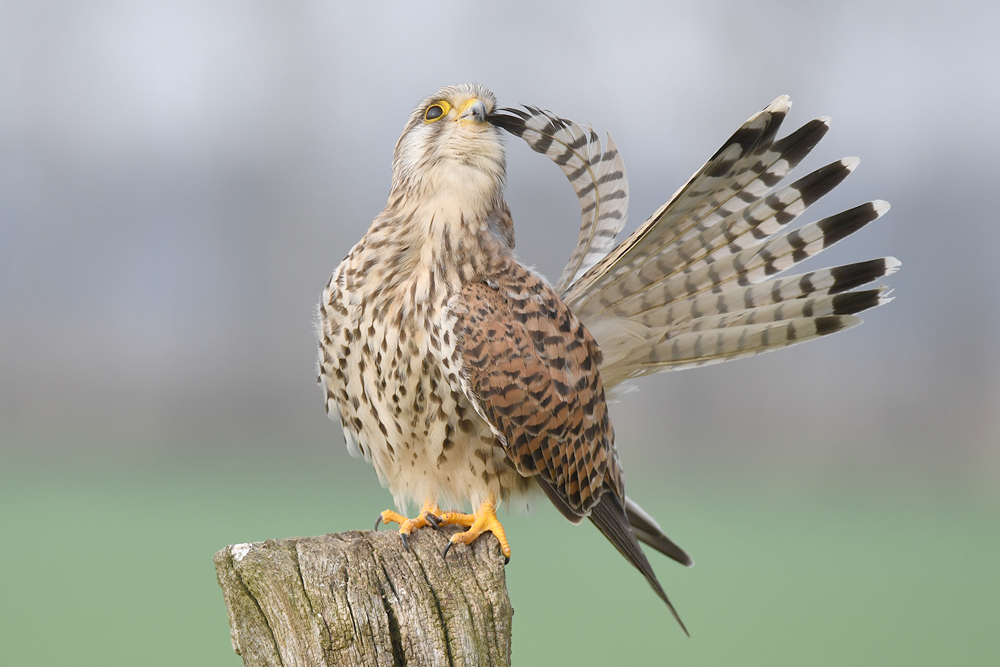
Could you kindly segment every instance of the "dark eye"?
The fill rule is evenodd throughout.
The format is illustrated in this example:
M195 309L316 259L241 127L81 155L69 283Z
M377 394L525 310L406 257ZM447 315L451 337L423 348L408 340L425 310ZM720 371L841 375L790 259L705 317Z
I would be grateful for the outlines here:
M432 121L438 119L444 115L444 111L443 107L439 104L434 104L427 109L425 113L425 121Z

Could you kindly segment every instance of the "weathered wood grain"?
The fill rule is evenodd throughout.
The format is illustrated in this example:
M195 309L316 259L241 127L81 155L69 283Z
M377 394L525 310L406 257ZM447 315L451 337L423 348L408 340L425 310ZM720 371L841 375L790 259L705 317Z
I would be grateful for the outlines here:
M248 667L305 665L314 666L490 665L510 665L512 610L505 585L504 560L496 540L490 534L467 546L454 547L444 560L441 554L454 527L437 532L425 527L410 539L411 551L405 550L396 531L359 531L228 546L214 556L229 615L233 647Z

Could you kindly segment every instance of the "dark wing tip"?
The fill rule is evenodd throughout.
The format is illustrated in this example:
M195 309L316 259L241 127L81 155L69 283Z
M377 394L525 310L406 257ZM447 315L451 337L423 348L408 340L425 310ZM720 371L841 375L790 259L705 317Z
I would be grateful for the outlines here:
M667 606L675 619L687 636L690 635L676 610L663 589L639 544L627 518L625 510L615 493L606 489L599 501L592 509L589 518L626 559L644 575L650 585Z
M633 500L626 496L625 501L626 516L638 540L646 544L679 563L688 567L693 566L694 562L690 555L665 534L657 521Z

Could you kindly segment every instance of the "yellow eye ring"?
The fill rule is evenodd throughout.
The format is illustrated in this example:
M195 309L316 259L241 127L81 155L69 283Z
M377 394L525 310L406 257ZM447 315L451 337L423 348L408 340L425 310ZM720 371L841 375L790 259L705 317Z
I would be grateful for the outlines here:
M442 100L436 102L428 107L424 115L424 119L426 123L432 123L448 115L452 106L447 101Z

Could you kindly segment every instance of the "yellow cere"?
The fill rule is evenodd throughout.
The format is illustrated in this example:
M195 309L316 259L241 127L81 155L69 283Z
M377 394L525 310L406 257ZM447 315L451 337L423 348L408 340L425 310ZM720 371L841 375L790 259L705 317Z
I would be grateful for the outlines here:
M478 97L473 97L468 99L461 104L457 111L458 117L461 117L464 112L470 107L477 102L480 101Z
M447 101L441 100L429 106L425 112L424 120L428 123L432 123L448 115L451 108L451 106Z

